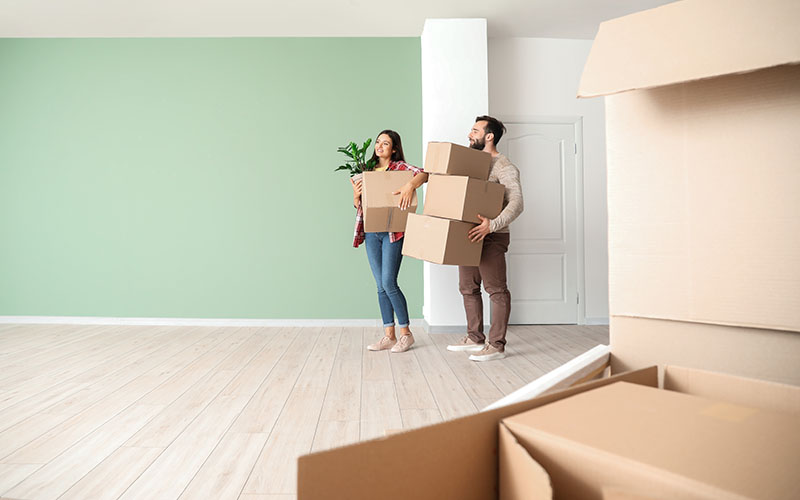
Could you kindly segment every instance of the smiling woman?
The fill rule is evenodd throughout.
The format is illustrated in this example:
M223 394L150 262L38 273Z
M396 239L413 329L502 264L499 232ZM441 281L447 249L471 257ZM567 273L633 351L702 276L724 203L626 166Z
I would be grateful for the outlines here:
M421 137L420 47L418 38L356 39L0 39L0 200L0 284L0 315L211 318L338 319L374 317L360 305L375 296L367 287L355 287L347 301L335 301L337 283L372 280L359 258L349 250L349 209L341 204L341 191L331 190L325 172L334 159L329 145L339 143L341 129L362 137L371 136L385 115L412 137ZM378 88L352 81L344 61L357 53L369 59L391 52L398 75ZM422 267L413 262L401 275L413 318L421 315ZM414 140L405 149L410 158L421 158L421 146ZM361 113L351 102L376 102ZM393 100L378 99L389 90Z
M403 352L408 350L414 342L410 329L409 315L406 298L397 283L397 279L402 261L402 244L403 232L365 232L362 205L362 180L351 180L354 195L353 203L357 210L355 234L353 246L358 247L362 242L366 242L366 252L371 269L377 285L378 300L385 334L378 342L369 345L368 349L374 351L389 349L393 352ZM408 209L415 191L419 187L426 181L428 176L421 169L406 163L400 136L395 130L383 130L377 136L372 157L369 161L375 165L375 171L412 171L414 177L393 194L399 194L399 209L404 210ZM395 332L395 315L401 335L398 341Z

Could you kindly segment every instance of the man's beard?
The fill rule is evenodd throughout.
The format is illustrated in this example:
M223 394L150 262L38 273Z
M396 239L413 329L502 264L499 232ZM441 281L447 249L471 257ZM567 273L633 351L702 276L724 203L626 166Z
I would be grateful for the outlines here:
M473 142L470 142L470 148L482 151L485 147L485 140L486 139L482 138L481 139L477 139Z

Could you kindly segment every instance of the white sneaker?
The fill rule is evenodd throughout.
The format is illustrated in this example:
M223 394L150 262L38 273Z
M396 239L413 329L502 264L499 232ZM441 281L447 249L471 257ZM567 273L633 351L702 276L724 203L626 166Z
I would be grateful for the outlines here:
M456 352L463 351L480 351L484 346L484 344L473 341L466 335L455 343L447 346L447 350Z
M504 348L500 349L492 345L487 343L480 352L470 355L468 359L475 361L487 361L505 358Z

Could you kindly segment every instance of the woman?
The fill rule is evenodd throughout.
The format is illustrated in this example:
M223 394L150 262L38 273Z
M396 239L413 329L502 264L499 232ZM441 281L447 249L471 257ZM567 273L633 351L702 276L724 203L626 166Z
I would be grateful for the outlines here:
M402 232L394 232L364 233L363 214L361 206L362 180L355 182L351 179L354 196L354 205L357 209L355 235L353 244L355 248L365 241L369 263L377 284L378 298L385 334L378 342L367 346L368 350L377 351L388 349L395 353L407 351L415 341L409 327L409 318L406 300L397 283L397 279L402 258ZM391 130L383 130L377 137L372 158L376 163L376 171L408 170L414 172L414 177L398 191L392 194L400 194L399 207L404 210L410 206L414 191L426 181L428 176L419 168L405 163L400 134ZM395 314L397 319L400 335L398 340L395 330Z

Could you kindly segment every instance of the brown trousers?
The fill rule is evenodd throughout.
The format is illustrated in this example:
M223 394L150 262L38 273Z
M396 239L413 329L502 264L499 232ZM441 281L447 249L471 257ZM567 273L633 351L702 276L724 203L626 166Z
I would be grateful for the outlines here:
M481 294L481 281L490 298L492 320L489 335L489 343L502 349L506 342L506 333L510 314L511 298L507 285L505 253L507 252L510 238L510 233L491 233L484 238L481 260L478 266L459 266L459 289L463 299L467 322L467 333L470 339L481 344L485 341L483 314L483 306Z

